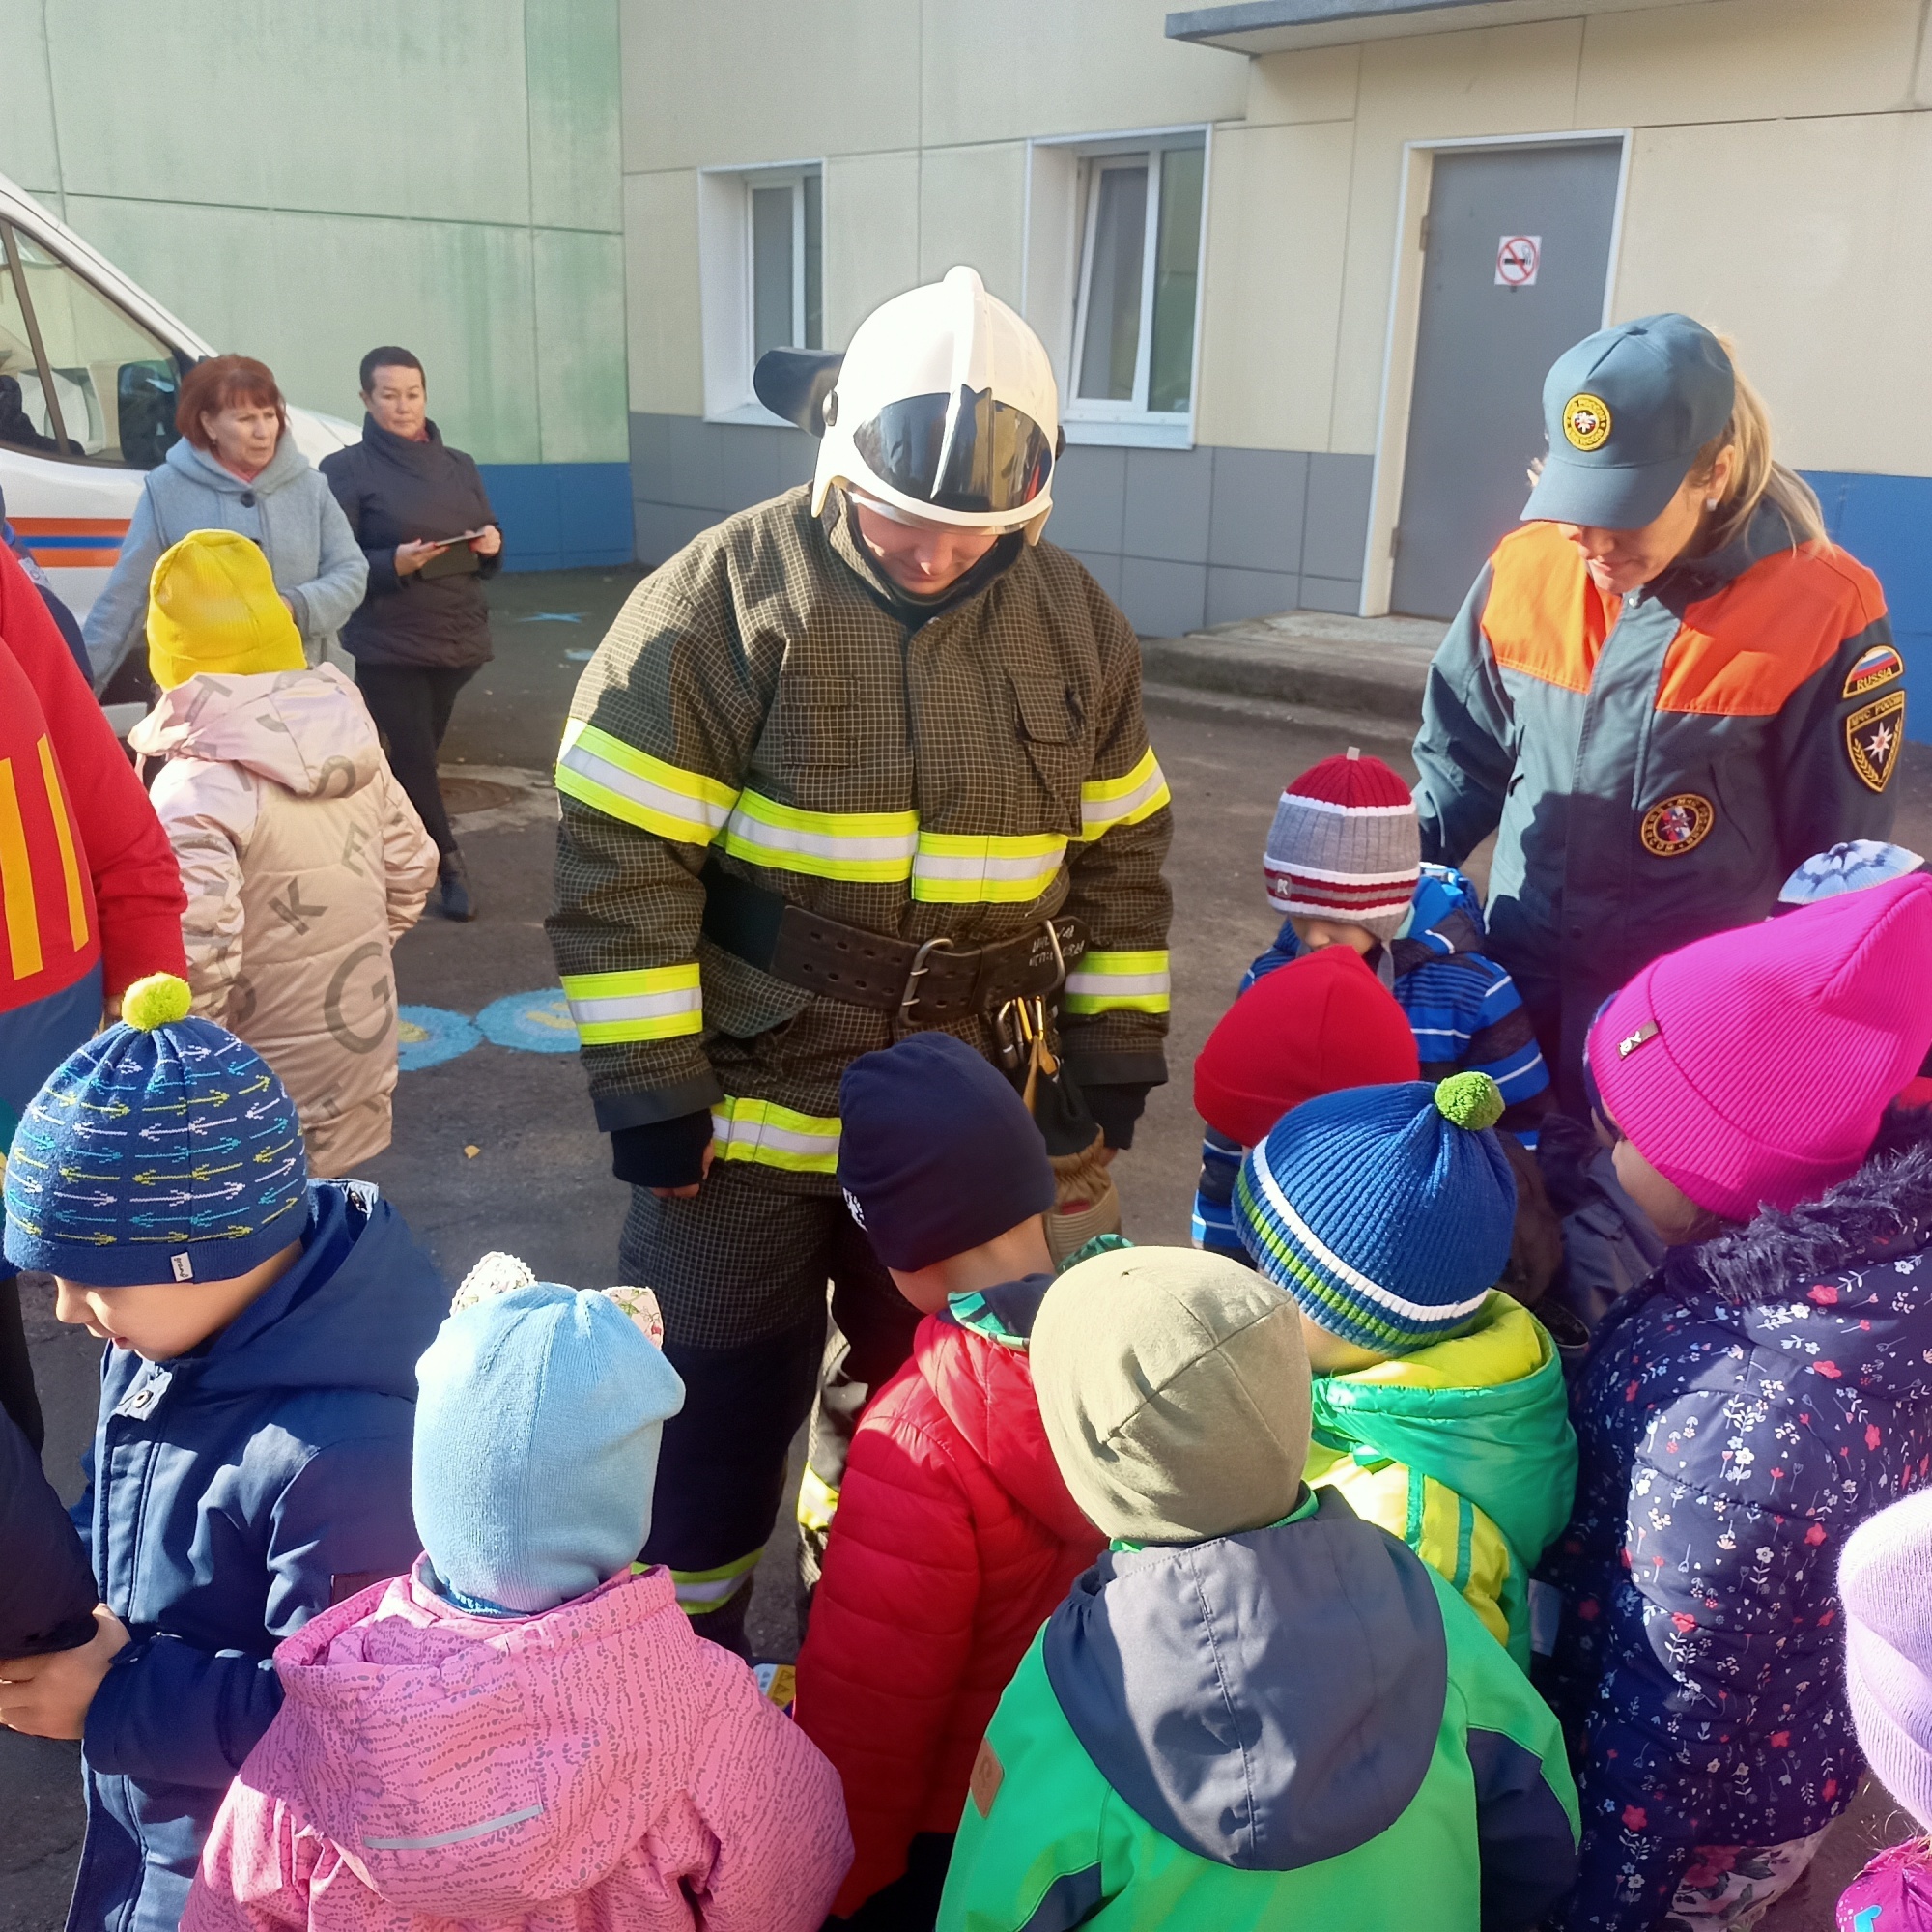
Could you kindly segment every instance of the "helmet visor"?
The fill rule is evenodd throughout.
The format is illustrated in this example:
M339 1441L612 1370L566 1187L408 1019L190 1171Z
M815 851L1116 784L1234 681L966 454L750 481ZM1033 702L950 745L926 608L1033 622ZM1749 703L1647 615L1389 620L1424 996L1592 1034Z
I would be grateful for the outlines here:
M1053 444L1037 422L1017 408L963 386L955 394L923 394L890 402L853 431L853 446L875 479L907 497L949 511L1001 515L1022 513L1045 489L1053 465Z

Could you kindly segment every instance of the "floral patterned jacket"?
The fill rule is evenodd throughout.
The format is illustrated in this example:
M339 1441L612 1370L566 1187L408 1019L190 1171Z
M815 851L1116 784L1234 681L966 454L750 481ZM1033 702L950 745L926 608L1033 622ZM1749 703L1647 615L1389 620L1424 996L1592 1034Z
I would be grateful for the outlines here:
M1570 1932L1639 1932L1666 1910L1698 1847L1773 1846L1815 1833L1851 1802L1863 1767L1844 1696L1835 1568L1855 1525L1928 1478L1932 1447L1932 1114L1894 1117L1860 1173L1789 1215L1773 1211L1700 1247L1680 1249L1606 1318L1575 1400L1580 1462L1577 1513L1540 1573L1566 1600L1549 1690L1569 1737L1583 1813L1579 1880L1564 1921Z

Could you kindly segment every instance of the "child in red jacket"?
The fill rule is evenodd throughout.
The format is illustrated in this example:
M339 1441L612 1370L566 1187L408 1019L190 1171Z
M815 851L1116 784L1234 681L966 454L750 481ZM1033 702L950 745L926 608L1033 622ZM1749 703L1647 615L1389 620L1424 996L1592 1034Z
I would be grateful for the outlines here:
M855 1061L841 1082L839 1179L850 1206L905 1297L924 1313L910 1361L867 1408L854 1438L797 1676L796 1719L842 1776L856 1857L834 1910L868 1931L932 1926L976 1753L999 1699L1037 1630L1104 1544L1066 1492L1039 1420L1027 1354L1031 1324L1053 1277L1040 1215L1054 1201L1054 1177L1038 1131L1015 1091L985 1060L951 1035L927 1031Z

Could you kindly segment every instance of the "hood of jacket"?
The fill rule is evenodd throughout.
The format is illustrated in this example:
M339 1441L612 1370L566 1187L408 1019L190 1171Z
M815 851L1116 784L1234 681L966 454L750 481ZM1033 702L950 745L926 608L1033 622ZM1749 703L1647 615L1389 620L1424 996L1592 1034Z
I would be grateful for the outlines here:
M1098 1534L1075 1504L1057 1466L1040 1418L1032 1380L1028 1345L1035 1316L1054 1277L1042 1273L979 1293L950 1297L948 1309L922 1321L915 1338L914 1362L951 1422L1006 1492L1064 1541L1093 1546Z
M162 694L155 708L128 732L128 744L142 755L191 758L244 767L301 797L343 797L360 790L374 780L383 761L379 739L362 698L351 681L331 664L241 676L198 672Z
M1488 1514L1524 1562L1532 1565L1564 1527L1574 1501L1577 1453L1560 1358L1547 1332L1528 1311L1501 1292L1493 1292L1470 1329L1414 1353L1350 1374L1313 1378L1313 1434L1316 1443L1370 1462L1388 1457L1438 1481Z
M266 497L310 469L310 465L296 443L292 434L283 433L268 465L252 479L245 481L226 469L212 453L199 449L183 437L170 447L164 460L166 465L185 478L225 495L238 497L247 491Z
M1198 1544L1110 1552L1084 1575L1045 1629L1042 1660L1057 1701L1080 1743L1115 1791L1146 1823L1205 1860L1244 1870L1291 1871L1347 1853L1391 1827L1420 1790L1435 1752L1447 1691L1447 1644L1435 1587L1419 1560L1398 1540L1360 1520L1334 1491L1321 1491L1315 1513L1264 1529Z
M413 1573L327 1611L279 1646L274 1661L285 1690L275 1772L303 1814L344 1853L386 1904L441 1919L512 1920L598 1883L688 1785L691 1767L674 1748L639 1749L636 1725L688 1728L689 1710L651 1717L652 1703L692 1701L666 1685L666 1649L704 1650L678 1610L668 1571L626 1574L542 1615L506 1621L467 1616L434 1596L420 1558ZM705 1660L686 1660L685 1679L702 1693Z
M1482 952L1487 938L1481 903L1470 881L1457 868L1425 862L1406 918L1390 947L1393 971L1399 977L1431 960Z

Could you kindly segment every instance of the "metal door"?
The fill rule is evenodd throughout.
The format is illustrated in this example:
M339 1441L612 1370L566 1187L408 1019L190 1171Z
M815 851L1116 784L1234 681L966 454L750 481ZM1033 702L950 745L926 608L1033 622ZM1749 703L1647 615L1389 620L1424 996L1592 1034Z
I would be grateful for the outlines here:
M1447 618L1456 612L1488 554L1519 518L1527 493L1526 468L1546 447L1540 394L1546 371L1563 351L1602 325L1622 146L1612 141L1441 152L1434 161L1409 428L1395 547L1392 606L1397 612Z

